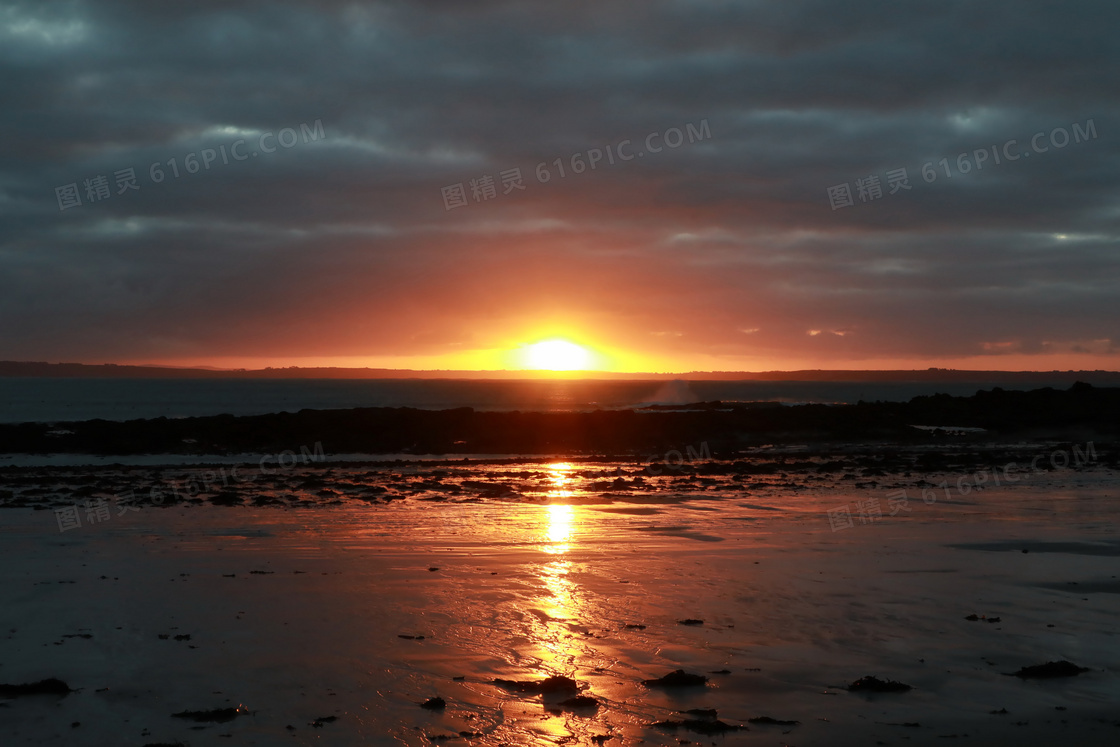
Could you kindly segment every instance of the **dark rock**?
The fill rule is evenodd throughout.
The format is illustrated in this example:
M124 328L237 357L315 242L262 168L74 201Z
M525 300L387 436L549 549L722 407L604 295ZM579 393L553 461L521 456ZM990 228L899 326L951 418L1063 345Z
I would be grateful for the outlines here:
M998 617L977 616L976 614L970 614L963 619L970 621L978 621L982 620L991 623L997 623L1001 622L1001 618L997 616Z
M783 726L795 726L800 724L800 722L795 720L781 720L766 716L761 716L759 717L749 718L747 723Z
M572 697L562 701L557 704L560 708L575 709L597 709L600 705L599 701L594 697L583 695Z
M579 685L575 680L562 676L553 676L541 681L517 681L501 679L495 679L493 683L504 688L524 693L541 694L557 694L570 693L575 694L579 692Z
M702 686L706 684L708 680L706 676L688 673L678 669L658 679L650 679L644 680L642 684L648 687L683 687Z
M906 684L892 680L881 680L873 676L866 676L855 681L847 686L847 690L855 692L867 692L888 693L907 692L913 688Z
M243 706L239 706L236 708L228 708L200 711L184 711L172 714L172 717L184 719L199 722L223 723L231 721L235 719L239 716L247 714L248 710Z
M419 707L430 710L443 710L446 706L446 701L441 697L432 697L419 706Z
M227 506L233 506L242 505L244 501L244 497L235 492L229 491L223 491L209 499L212 505Z
M314 720L310 725L314 728L322 728L325 724L332 723L338 720L338 716L330 716L326 717L320 717Z
M0 697L11 698L38 695L60 695L64 696L74 691L69 688L66 683L56 678L49 678L37 682L14 685L0 684Z
M1044 664L1027 667L1023 667L1012 675L1021 678L1054 678L1075 676L1091 670L1075 665L1067 660L1048 662Z
M696 626L704 624L704 620L700 619L690 618L678 620L678 624L689 626Z
M706 735L718 735L733 731L748 730L744 727L728 724L718 720L705 720L688 719L681 721L664 721L651 724L655 728L666 730L675 731L682 728L695 733Z

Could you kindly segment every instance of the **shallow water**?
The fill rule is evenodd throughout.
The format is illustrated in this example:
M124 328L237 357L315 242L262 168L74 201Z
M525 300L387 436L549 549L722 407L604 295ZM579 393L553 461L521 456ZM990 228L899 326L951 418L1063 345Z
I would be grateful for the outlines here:
M943 744L952 733L993 744L1113 743L1120 690L1115 577L1119 574L1116 483L1093 475L1061 475L1062 480L984 492L832 532L826 510L882 493L830 486L816 491L766 487L604 496L587 488L600 479L582 466L559 462L493 467L485 481L519 480L518 498L432 500L433 490L387 503L307 507L150 506L60 534L50 511L2 511L0 682L25 682L56 675L80 691L62 699L41 696L10 701L0 711L5 744L429 744L526 745L589 744L608 735L607 745L700 743L741 744ZM549 711L550 701L498 687L493 679L540 680L553 674L574 677L601 703L594 711ZM691 708L716 709L724 722L751 728L717 737L652 727ZM1002 674L1053 659L1068 659L1093 671L1067 680L1025 681ZM908 682L914 691L870 697L844 691L843 685L867 674ZM679 668L709 676L709 685L672 693L640 684ZM251 712L230 723L196 726L170 714L243 704ZM342 493L361 478L336 469L325 482ZM759 715L801 722L796 727L748 723ZM442 713L418 708L434 695L448 702ZM964 620L971 613L1002 618L1000 623Z

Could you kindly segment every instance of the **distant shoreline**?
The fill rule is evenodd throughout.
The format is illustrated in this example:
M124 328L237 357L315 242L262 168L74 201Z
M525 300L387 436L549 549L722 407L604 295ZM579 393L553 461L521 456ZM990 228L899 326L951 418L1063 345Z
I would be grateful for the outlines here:
M225 369L131 365L0 361L0 378L221 379L356 379L379 380L416 379L505 380L577 379L631 381L652 380L810 382L857 382L864 383L915 382L987 382L991 384L1070 384L1080 381L1096 385L1120 385L1120 372L1099 370L1089 371L995 371L934 368L919 370L806 370L747 372L723 371L660 373L583 371L566 372L522 370L472 371L464 370L420 370L371 368L303 367L252 369Z
M900 446L927 443L969 443L984 439L1055 440L1115 439L1120 428L1120 388L1097 388L1081 382L1065 390L1047 388L1024 392L995 389L964 398L940 394L915 397L908 402L862 402L852 405L813 404L771 407L711 403L671 410L596 410L587 412L481 411L468 407L431 411L407 407L372 407L314 410L245 416L221 415L172 419L166 417L125 421L93 420L72 422L0 424L0 454L190 454L275 453L323 444L333 453L454 454L641 454L706 445L714 452L730 452L766 444L875 442Z

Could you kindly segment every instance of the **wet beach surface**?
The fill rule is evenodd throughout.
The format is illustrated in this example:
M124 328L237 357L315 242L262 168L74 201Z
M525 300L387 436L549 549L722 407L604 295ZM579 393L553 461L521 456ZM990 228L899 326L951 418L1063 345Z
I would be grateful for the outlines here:
M263 475L255 465L224 481L184 467L5 468L0 481L3 562L0 566L0 683L11 685L59 678L73 693L0 696L0 728L7 744L509 744L946 744L947 740L989 744L1112 744L1120 735L1119 538L1116 474L1107 468L1020 473L1020 482L963 491L956 473L820 468L820 464L864 458L818 459L811 470L791 456L779 469L775 459L648 468L629 462L526 461L483 464L297 465ZM1041 679L1009 676L1025 668L1059 660L1089 669L1074 676ZM845 688L869 675L912 687L899 693ZM702 685L673 687L645 684L678 670L708 678ZM81 526L61 531L55 510L77 504ZM153 504L151 487L177 482L181 498ZM848 506L852 525L836 531L828 511ZM537 687L550 676L571 678L573 690ZM944 483L933 503L922 501L922 488Z

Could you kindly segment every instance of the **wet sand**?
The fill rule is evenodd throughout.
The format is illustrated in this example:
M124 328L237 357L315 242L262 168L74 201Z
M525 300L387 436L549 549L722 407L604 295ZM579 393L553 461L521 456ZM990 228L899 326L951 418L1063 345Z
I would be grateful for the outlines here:
M324 484L304 494L306 507L192 504L143 508L61 533L52 511L13 507L0 513L0 683L17 684L57 677L77 692L0 699L0 732L11 745L280 744L536 745L587 744L867 745L872 744L1114 744L1120 733L1120 643L1117 639L1120 544L1117 526L1119 484L1111 473L1059 473L926 505L912 495L908 511L888 516L885 488L859 490L834 480L827 485L787 487L788 475L747 489L725 485L633 492L592 490L607 474L574 481L578 467L544 462L517 466L540 491L475 490L435 501L431 491L375 503L309 495L361 482L345 470L286 473L287 489L311 478ZM572 678L599 707L558 706L564 697L518 691L493 680L537 681L556 675ZM833 532L826 511L873 497L883 502L883 518ZM1074 677L1038 680L1007 676L1023 667L1066 659L1091 670ZM709 677L705 686L666 690L641 683L679 669ZM844 686L867 675L904 682L914 689L898 693L849 692ZM217 723L173 717L180 713L239 708ZM748 728L713 736L710 716L683 711L716 709L719 722ZM443 709L419 707L439 696Z

